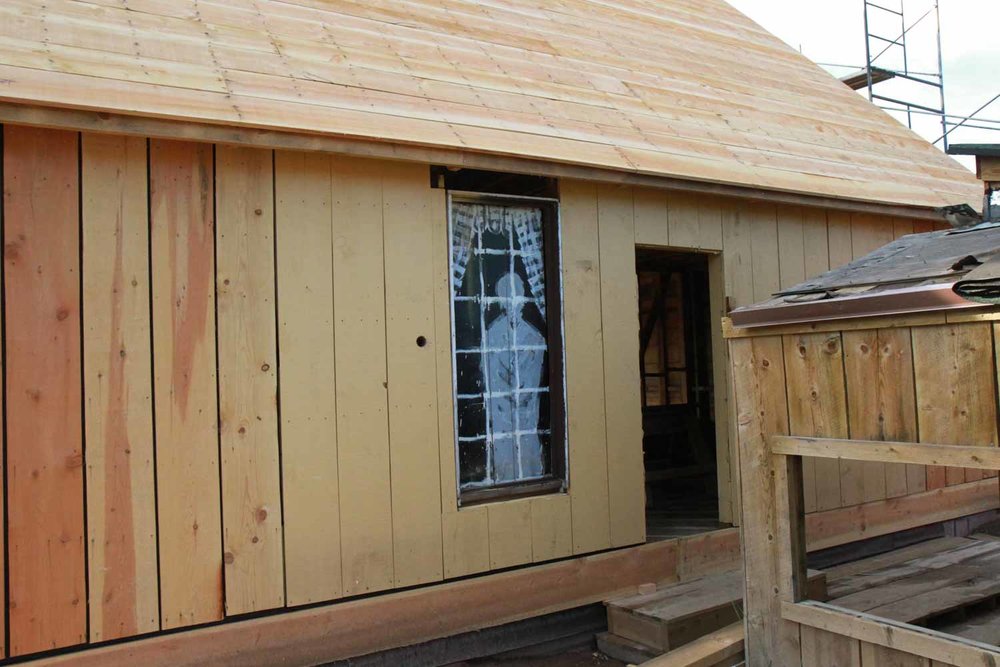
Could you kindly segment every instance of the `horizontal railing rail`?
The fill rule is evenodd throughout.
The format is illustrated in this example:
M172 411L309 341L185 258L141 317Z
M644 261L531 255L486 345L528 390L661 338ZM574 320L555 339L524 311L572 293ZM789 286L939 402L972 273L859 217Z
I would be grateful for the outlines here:
M770 437L771 453L780 455L853 460L867 462L902 463L949 467L957 467L990 470L1000 470L1000 449L994 446L950 445L903 442L854 440L776 435Z
M772 435L766 437L773 483L770 510L773 514L776 533L769 557L759 554L746 557L747 577L753 576L753 567L774 567L778 574L778 595L781 620L893 649L942 664L964 667L1000 666L1000 647L993 646L821 602L805 599L805 517L803 505L802 462L805 457L991 470L1000 470L1000 449L993 444L977 446Z
M790 602L784 601L781 605L782 618L795 623L858 640L865 643L879 645L934 661L934 664L944 664L957 667L980 667L1000 664L1000 648L994 646L917 626L877 617L869 614L825 603L812 601Z

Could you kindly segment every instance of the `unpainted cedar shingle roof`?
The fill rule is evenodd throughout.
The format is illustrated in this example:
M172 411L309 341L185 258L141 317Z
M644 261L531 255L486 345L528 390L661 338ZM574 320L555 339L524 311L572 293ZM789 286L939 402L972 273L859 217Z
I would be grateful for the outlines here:
M440 147L849 199L924 206L979 202L981 191L970 173L721 0L174 0L4 0L0 5L0 100Z

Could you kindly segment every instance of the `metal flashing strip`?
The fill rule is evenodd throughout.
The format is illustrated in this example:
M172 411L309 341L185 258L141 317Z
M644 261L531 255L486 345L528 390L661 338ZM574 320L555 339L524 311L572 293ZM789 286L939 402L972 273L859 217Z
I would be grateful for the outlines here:
M983 304L968 301L954 292L952 282L888 290L801 303L772 303L772 305L740 308L729 313L734 327L746 328L867 317L907 314L921 312L983 308Z

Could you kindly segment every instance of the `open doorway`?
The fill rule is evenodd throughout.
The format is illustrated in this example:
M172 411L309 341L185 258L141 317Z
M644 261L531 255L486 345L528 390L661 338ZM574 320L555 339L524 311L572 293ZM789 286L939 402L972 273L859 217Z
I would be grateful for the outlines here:
M708 255L701 253L637 248L637 266L640 324L640 362L646 495L647 534L649 541L703 532L720 527L719 523Z

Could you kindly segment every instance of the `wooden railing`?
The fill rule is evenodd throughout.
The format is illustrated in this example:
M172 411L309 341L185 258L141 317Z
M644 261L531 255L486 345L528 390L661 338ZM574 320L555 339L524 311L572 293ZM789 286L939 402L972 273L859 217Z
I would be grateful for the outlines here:
M792 664L788 657L797 653L789 646L798 634L790 623L814 628L933 660L937 664L974 667L1000 664L1000 648L820 602L804 600L805 565L804 514L802 507L802 457L810 457L871 462L900 463L993 470L1000 470L1000 448L903 442L870 441L773 435L768 438L774 483L775 542L771 558L748 553L746 557L746 579L753 577L755 567L773 566L777 573L780 619L764 622L769 628L749 628L749 632L773 633L781 656L770 664Z

